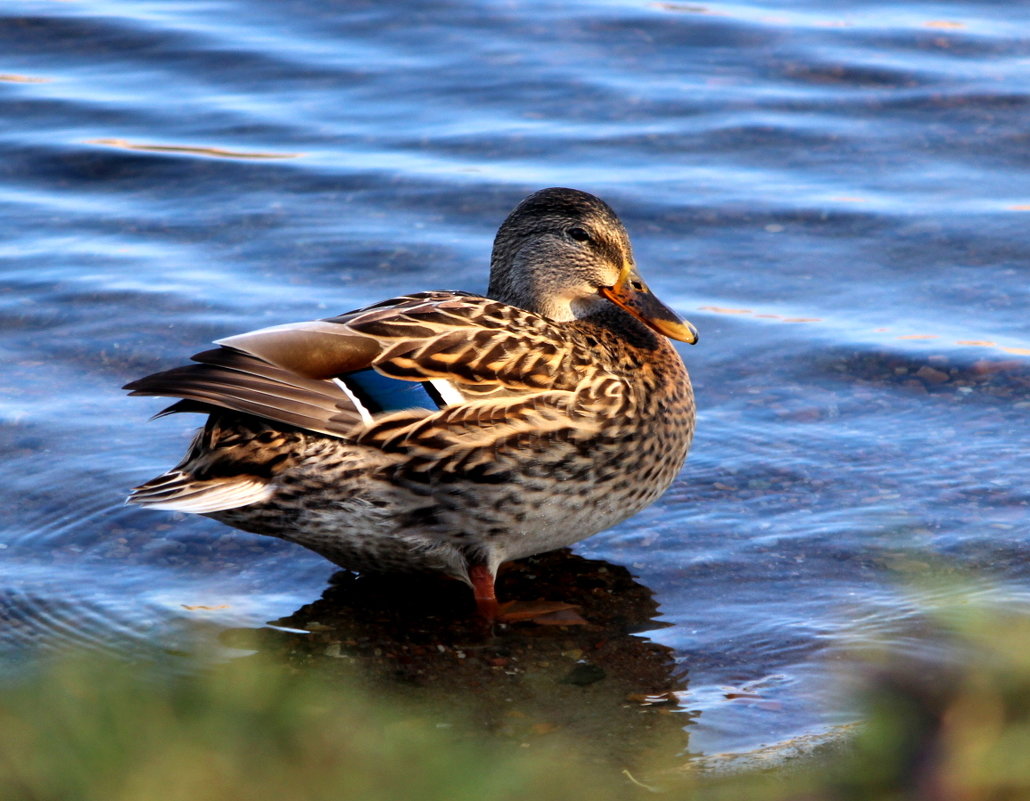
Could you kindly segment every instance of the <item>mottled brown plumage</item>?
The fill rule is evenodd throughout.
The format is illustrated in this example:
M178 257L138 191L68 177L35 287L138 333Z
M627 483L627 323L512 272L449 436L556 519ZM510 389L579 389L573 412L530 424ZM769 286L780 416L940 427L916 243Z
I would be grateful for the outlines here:
M440 571L473 585L483 614L494 613L493 578L500 563L568 545L621 521L654 501L675 477L689 448L694 426L694 401L686 370L666 336L695 341L697 334L651 294L636 272L628 236L614 212L596 197L570 189L547 189L530 196L505 220L496 237L487 298L459 292L427 292L401 297L333 318L266 329L221 340L220 347L194 356L197 363L149 376L126 386L134 393L182 398L166 411L208 412L209 419L179 466L133 490L130 503L203 514L245 530L282 537L312 549L344 567L361 571ZM395 391L423 388L436 402L381 401Z

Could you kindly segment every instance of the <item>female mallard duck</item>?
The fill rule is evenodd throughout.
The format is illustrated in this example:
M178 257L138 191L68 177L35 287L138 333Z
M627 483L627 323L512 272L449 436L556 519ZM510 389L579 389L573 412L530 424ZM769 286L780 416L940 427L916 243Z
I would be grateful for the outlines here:
M480 613L491 620L498 614L493 582L500 563L573 544L632 515L660 497L682 465L692 437L696 412L688 374L667 336L694 344L698 333L652 295L637 272L628 235L614 211L600 199L576 190L551 187L525 198L504 221L495 238L487 297L445 290L412 294L324 320L277 326L223 339L188 365L128 383L132 394L182 398L164 412L204 412L210 416L178 466L133 490L129 502L153 508L202 514L241 529L281 537L311 549L346 569L375 572L440 571L472 586Z

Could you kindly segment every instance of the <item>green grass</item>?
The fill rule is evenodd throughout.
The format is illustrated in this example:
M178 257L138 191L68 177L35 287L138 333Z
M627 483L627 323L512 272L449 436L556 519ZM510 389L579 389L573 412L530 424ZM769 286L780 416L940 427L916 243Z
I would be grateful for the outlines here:
M473 724L450 726L454 709L439 717L430 706L371 695L367 685L250 657L188 675L171 676L159 667L81 655L49 664L0 691L0 798L4 801L304 801L318 799L489 801L507 799L606 801L654 795L625 777L619 765L600 766L583 744L560 732L537 740L531 748L478 731ZM784 768L708 780L670 767L639 777L671 799L774 801L826 799L961 801L1019 801L1030 796L1030 619L1017 617L1002 620L968 608L941 618L933 641L945 658L901 659L886 651L870 656L864 700L868 723L852 744L813 760L801 770Z
M458 801L477 799L569 798L592 789L587 772L578 773L566 757L544 752L531 760L490 743L477 743L438 728L427 709L412 715L386 701L364 697L355 687L249 659L198 676L167 677L153 670L90 657L66 661L5 692L0 706L0 797L6 801L219 801L223 799L361 799L391 801L404 798Z

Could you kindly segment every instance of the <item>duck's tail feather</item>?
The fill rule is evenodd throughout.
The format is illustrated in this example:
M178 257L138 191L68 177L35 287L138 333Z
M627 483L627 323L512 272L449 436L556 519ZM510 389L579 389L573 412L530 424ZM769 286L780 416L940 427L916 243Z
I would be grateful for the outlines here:
M246 475L205 480L200 480L179 469L173 469L133 489L125 502L153 509L205 514L232 509L268 500L274 492L268 481L259 477Z

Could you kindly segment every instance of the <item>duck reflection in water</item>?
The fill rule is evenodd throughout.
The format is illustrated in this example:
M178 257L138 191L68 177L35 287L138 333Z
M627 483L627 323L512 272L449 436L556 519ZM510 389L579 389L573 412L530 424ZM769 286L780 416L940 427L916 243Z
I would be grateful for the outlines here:
M321 599L262 629L233 629L223 633L224 644L269 653L309 669L320 669L368 684L371 691L380 691L431 704L441 715L452 709L456 719L520 743L532 743L548 734L560 732L592 744L600 761L633 769L671 763L687 749L689 715L676 704L686 685L686 676L671 650L641 634L667 625L655 620L659 608L651 590L636 581L624 567L575 555L566 549L535 556L504 567L498 577L498 589L519 598L562 596L579 606L590 625L511 624L496 636L485 637L474 621L456 613L467 601L461 585L438 576L363 576L339 572Z

